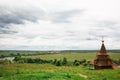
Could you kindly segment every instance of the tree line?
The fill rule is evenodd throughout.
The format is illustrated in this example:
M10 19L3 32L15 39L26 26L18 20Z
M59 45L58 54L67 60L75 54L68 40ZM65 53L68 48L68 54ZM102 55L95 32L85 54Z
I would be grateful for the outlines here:
M75 60L72 62L68 62L67 58L65 56L64 58L59 60L59 59L50 60L46 60L39 58L24 58L20 56L16 56L13 61L14 61L14 63L31 63L44 64L48 63L58 66L75 66L84 65L85 66L89 64L89 63L90 62L85 59L79 60ZM0 60L0 64L11 64L12 62L9 60Z
M88 66L90 62L91 61L87 61L86 59L79 60L75 60L72 62L68 62L67 58L65 56L64 58L59 60L59 59L50 60L46 60L39 58L34 58L36 59L32 58L23 58L19 55L20 56L16 56L13 61L14 62L9 61L11 60L0 60L0 64L9 64L14 63L12 62L16 63L31 63L44 64L48 63L58 66L80 66L78 65ZM120 59L116 60L113 60L113 62L114 62L119 65L120 65Z

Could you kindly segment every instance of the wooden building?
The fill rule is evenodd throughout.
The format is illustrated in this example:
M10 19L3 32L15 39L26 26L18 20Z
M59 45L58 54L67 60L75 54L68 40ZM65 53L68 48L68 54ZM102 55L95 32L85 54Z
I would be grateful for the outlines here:
M118 69L118 68L117 64L114 63L107 53L104 43L104 40L102 40L102 45L100 50L98 54L97 53L97 58L95 59L93 63L94 67L94 69Z

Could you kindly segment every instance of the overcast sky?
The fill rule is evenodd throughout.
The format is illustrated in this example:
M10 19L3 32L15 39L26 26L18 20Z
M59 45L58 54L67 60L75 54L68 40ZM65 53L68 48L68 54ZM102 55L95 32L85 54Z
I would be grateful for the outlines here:
M99 49L101 45L101 37L104 36L105 44L107 49L120 49L120 0L0 0L0 50L78 50Z

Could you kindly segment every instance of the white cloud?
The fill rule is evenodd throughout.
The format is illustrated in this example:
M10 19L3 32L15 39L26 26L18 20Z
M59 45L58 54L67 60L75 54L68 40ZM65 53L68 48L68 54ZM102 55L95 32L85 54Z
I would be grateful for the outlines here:
M1 22L2 22L0 26L0 49L20 49L41 50L52 50L59 49L57 50L64 49L99 49L101 43L100 42L101 36L104 35L105 39L106 47L110 49L120 49L120 37L119 39L120 32L119 34L120 28L120 18L119 20L120 14L120 4L119 6L120 1L118 0L99 0L101 1L93 0L53 0L55 1L47 0L23 0L19 1L15 0L3 0L5 1L0 0L1 1L0 5L0 9L2 8L0 18ZM20 21L23 23L16 23L16 21ZM5 13L7 12L11 12L11 14ZM17 15L21 15L25 17L22 17ZM5 18L8 16L10 18ZM13 16L16 15L17 17Z

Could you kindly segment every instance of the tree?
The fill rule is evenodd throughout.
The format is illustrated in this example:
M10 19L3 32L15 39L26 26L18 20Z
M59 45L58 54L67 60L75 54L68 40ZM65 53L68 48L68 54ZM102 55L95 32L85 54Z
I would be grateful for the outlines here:
M64 57L62 63L62 65L67 65L67 58Z
M1 55L0 57L3 58L5 57L5 55Z
M11 56L13 56L11 57L15 56L12 52L10 55Z
M24 63L24 60L18 60L18 63Z
M56 64L57 60L58 59L54 59L53 64Z
M16 55L21 57L21 54L20 53L16 53L18 54Z
M81 62L77 60L74 60L73 65L75 66L79 66Z
M6 60L3 61L3 64L9 65L10 63L11 65L11 61L6 59Z
M73 64L74 66L76 62L79 62L76 60L74 60Z
M82 59L81 62L81 63L85 63L86 61L86 59Z
M16 56L14 60L17 61L21 59L21 57L17 56Z
M80 64L78 61L73 65L77 66L81 65Z
M56 66L61 66L61 60L60 60L56 62Z
M34 59L28 58L28 63L35 63L35 60Z

